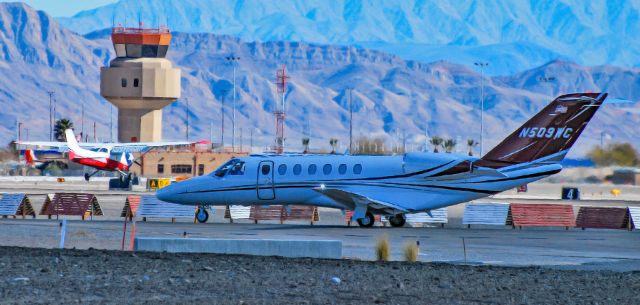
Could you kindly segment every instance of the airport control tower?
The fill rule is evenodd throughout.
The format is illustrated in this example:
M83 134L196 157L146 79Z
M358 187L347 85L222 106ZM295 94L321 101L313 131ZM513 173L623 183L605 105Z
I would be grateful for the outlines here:
M117 57L111 61L109 67L101 67L101 82L100 91L102 96L118 108L118 142L154 142L162 140L162 108L173 102L180 97L181 88L180 83L181 74L179 69L173 67L171 62L165 58L172 37L170 31L165 28L131 28L115 27L112 31L112 40Z

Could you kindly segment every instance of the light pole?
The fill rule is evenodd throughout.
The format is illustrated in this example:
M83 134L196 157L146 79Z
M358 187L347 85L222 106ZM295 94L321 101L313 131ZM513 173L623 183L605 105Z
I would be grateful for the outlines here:
M550 90L550 95L553 99L553 86L554 85L550 84L556 80L556 78L552 76L543 76L538 78L539 81L542 82L549 84Z
M237 63L240 59L240 57L233 56L229 56L225 58L233 65L233 102L232 107L233 105L232 114L232 152L235 152L235 124L236 102L236 67Z
M352 138L353 134L353 115L352 98L352 94L353 88L348 88L349 92L349 110L350 114L349 129L349 153L353 155L353 142Z
M484 154L483 146L484 124L483 118L484 108L484 78L483 74L484 68L490 63L486 62L476 62L473 64L477 66L480 68L481 76L481 101L480 122L480 128L481 126L480 135L480 148L481 150L480 155L483 156Z
M186 118L186 141L189 141L189 100L188 98L184 98L184 99L186 102L186 114L185 112Z
M18 141L21 141L21 131L23 123L22 122L18 122Z
M228 90L222 90L221 111L221 147L224 151L224 136L225 118L225 99L227 91Z
M52 97L55 92L53 91L47 91L48 95L49 93L50 101L50 113L49 117L50 121L49 127L50 137L50 141L53 141L53 110Z

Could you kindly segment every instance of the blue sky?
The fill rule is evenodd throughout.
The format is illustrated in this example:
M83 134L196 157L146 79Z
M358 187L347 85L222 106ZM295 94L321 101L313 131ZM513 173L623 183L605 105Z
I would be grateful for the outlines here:
M38 10L42 10L54 17L67 17L72 16L81 11L91 9L118 1L116 0L30 0L20 1L0 0L0 2L25 2L30 6Z

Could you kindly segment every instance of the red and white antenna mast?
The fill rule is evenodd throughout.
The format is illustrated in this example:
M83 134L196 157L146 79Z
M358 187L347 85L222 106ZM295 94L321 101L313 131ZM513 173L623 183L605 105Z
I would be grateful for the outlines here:
M286 66L283 64L281 69L277 69L276 78L277 91L280 98L281 96L281 102L280 106L276 101L275 112L274 112L276 119L276 141L275 152L279 154L284 153L284 143L285 139L284 135L285 113L285 98L287 81L290 77L286 73Z

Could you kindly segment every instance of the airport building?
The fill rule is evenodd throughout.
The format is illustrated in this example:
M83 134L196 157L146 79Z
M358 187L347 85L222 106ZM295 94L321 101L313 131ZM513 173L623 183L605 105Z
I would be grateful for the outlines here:
M162 140L162 109L179 98L181 90L180 83L181 73L179 69L173 67L171 61L165 58L172 37L170 31L165 28L152 29L142 28L129 28L117 27L112 29L112 40L117 57L111 61L109 67L101 67L101 82L100 91L102 96L118 108L118 142L157 142Z
M133 166L130 171L137 175L149 178L180 177L189 177L206 175L212 172L226 162L231 158L246 156L246 153L233 152L214 152L195 149L196 150L174 151L152 151L147 153L140 158L139 163L143 166Z

